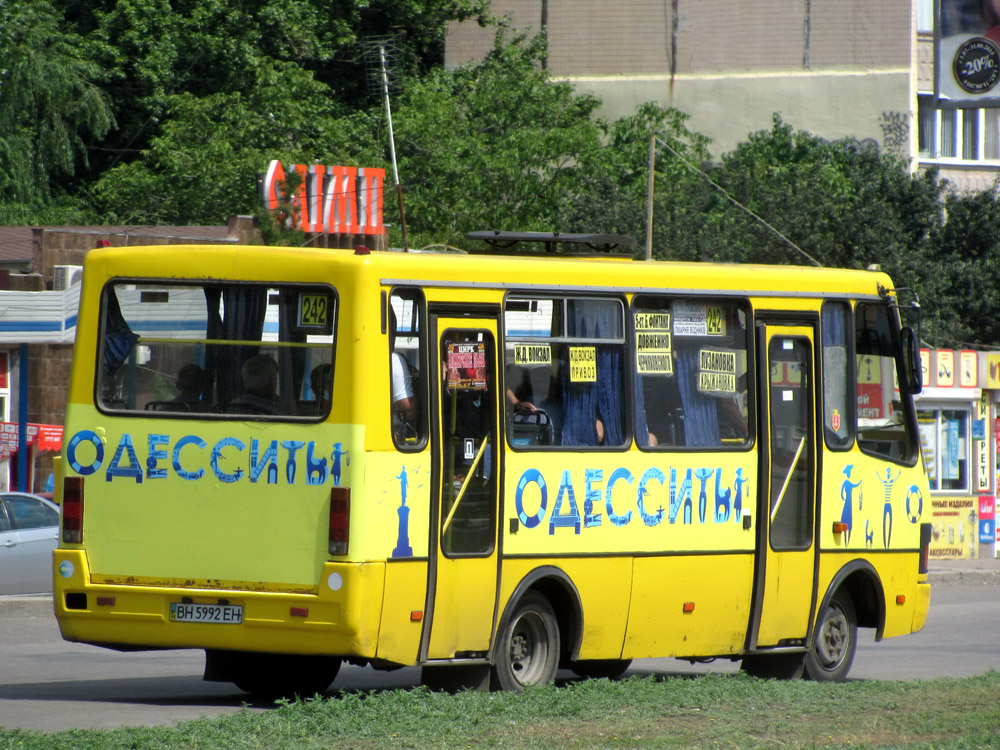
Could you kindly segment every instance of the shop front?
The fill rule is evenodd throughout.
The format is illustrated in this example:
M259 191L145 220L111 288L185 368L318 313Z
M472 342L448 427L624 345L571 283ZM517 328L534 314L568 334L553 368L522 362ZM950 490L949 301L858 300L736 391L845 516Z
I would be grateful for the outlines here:
M923 378L923 391L916 401L922 453L931 489L930 514L933 527L930 553L932 558L962 558L995 557L997 548L995 506L997 451L1000 440L1000 422L997 405L1000 398L1000 353L926 349L921 351Z

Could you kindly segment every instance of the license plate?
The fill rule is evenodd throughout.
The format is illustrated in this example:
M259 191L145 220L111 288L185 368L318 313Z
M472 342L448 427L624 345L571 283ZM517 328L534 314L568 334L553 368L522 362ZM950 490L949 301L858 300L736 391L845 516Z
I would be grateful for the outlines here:
M242 624L243 609L242 605L188 603L172 602L170 606L169 620L173 622L183 622L217 624Z

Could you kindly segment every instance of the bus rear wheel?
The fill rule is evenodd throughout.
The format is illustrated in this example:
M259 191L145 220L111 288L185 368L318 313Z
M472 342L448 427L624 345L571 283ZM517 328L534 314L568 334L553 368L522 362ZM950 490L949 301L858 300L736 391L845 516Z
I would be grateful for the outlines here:
M560 634L554 610L546 598L534 591L525 594L517 604L502 631L497 646L493 669L495 686L505 691L522 692L526 687L551 683L557 673L560 651Z
M853 661L857 643L857 621L855 609L850 596L839 590L831 599L818 618L814 641L805 658L805 674L810 679L816 681L841 682L845 680Z

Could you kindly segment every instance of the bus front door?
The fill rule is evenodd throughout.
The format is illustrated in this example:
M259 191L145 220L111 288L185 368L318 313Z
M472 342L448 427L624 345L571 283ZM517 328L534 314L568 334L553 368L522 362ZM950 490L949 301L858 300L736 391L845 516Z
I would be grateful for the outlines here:
M497 570L497 512L499 457L497 449L498 412L496 340L498 327L496 318L448 317L434 315L432 319L437 343L437 381L434 386L435 412L435 516L432 521L429 637L426 643L425 659L484 659L489 649L496 604Z
M761 496L758 511L757 571L754 610L756 623L750 627L749 648L798 647L806 645L815 599L815 573L816 559L814 538L817 464L814 410L814 330L811 325L759 324L759 350L764 356L758 381L767 388L762 393L761 445L767 450L762 452Z

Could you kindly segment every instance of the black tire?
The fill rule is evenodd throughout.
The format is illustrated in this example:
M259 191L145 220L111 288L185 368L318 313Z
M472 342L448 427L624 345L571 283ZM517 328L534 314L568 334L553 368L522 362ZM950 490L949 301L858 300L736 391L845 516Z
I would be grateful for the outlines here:
M281 699L305 699L325 692L333 682L339 672L342 660L334 658L265 654L248 657L233 674L233 682L239 689L251 694L255 699L270 701Z
M830 600L818 618L813 641L805 659L805 675L813 681L844 682L852 664L857 644L857 620L852 598L841 589Z
M588 679L615 679L621 677L628 669L632 663L631 659L626 660L607 659L603 660L579 660L570 664L572 671L580 677Z
M495 687L505 691L522 692L526 687L551 683L557 673L560 654L560 634L554 610L546 598L534 591L529 591L519 600L503 628L496 647L492 672Z
M752 654L744 657L741 664L741 671L756 677L766 679L792 680L801 678L803 674L805 657L804 653L777 653L773 654Z

